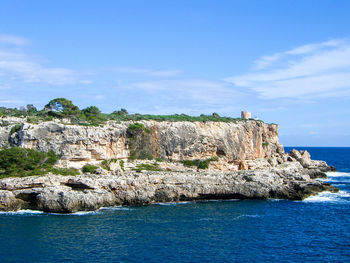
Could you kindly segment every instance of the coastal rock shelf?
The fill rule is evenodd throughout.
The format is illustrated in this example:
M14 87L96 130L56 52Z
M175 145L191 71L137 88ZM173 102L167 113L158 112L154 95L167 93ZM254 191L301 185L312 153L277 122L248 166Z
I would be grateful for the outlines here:
M322 162L322 166L304 169L298 161L292 161L267 169L259 169L226 173L222 172L197 171L178 172L160 171L126 172L122 174L118 172L102 174L86 174L75 176L60 176L56 175L36 176L20 178L8 178L0 180L0 210L9 211L25 209L41 210L46 212L67 213L95 210L101 207L120 205L145 205L157 202L170 202L196 200L223 199L263 199L272 198L300 200L323 191L336 192L338 189L326 183L311 178L326 175L322 172L333 169Z
M95 171L74 176L52 175L5 178L0 180L0 211L14 211L24 209L31 209L59 213L96 210L102 207L120 205L145 205L157 202L169 202L217 199L266 199L271 198L300 200L323 191L337 192L338 189L317 179L326 176L325 172L335 170L324 162L311 160L309 152L292 150L288 155L278 141L277 125L264 123L252 120L240 121L236 123L166 122L144 121L139 126L131 126L132 122L109 122L102 127L88 127L51 122L45 122L37 124L30 124L21 119L7 119L7 125L0 126L0 146L31 148L41 151L52 150L63 157L57 167L71 167L80 168L87 163L101 165ZM136 152L144 152L159 160L127 160ZM143 127L142 133L132 133L131 127ZM110 166L103 169L102 160ZM183 161L189 161L189 166ZM200 169L202 164L206 169Z

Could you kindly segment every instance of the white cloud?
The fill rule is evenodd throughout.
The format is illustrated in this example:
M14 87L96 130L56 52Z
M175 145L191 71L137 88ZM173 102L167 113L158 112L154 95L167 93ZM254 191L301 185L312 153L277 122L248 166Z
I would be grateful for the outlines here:
M245 87L257 92L262 99L290 98L299 99L310 99L333 96L333 97L346 96L350 96L350 42L345 39L341 40L334 40L320 43L304 45L285 52L277 53L271 56L265 56L255 62L255 70L247 74L230 77L225 80L238 86Z
M2 34L0 34L0 42L1 44L5 44L19 46L23 46L28 44L31 42L27 39L22 37L10 35Z
M47 67L29 56L23 52L19 50L12 50L5 48L0 48L0 77L8 82L12 82L17 81L27 83L40 83L54 85L60 85L75 84L79 82L78 75L75 71L68 69L64 68L52 67Z
M182 72L181 71L175 70L160 70L148 69L129 67L118 67L114 69L114 70L120 73L132 74L143 75L153 77L173 77L178 75Z

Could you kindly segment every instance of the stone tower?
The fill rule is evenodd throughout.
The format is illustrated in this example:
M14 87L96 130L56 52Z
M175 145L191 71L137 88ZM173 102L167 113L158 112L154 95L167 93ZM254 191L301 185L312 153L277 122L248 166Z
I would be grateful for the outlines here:
M247 111L241 111L241 118L244 119L250 119L251 117L251 113Z

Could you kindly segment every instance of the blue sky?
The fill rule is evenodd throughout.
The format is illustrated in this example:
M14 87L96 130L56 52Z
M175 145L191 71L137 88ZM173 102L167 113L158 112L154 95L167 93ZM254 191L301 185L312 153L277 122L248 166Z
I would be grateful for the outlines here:
M81 108L96 104L104 113L125 107L130 112L163 114L184 113L193 115L217 113L228 116L238 117L241 110L247 110L262 120L280 124L280 142L287 146L350 146L350 1L286 1L250 1L194 0L102 1L30 1L2 0L0 8L0 106L17 107L31 103L40 108L53 98L66 97Z

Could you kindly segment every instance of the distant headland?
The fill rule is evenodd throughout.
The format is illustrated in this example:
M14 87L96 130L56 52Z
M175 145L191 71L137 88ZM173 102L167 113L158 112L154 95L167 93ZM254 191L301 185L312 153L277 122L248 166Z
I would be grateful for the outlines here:
M193 117L186 115L152 115L130 114L124 109L107 114L102 114L97 107L93 106L81 110L70 101L62 97L50 101L42 110L38 110L32 105L18 109L0 108L0 200L0 210L9 211L23 209L34 209L50 212L69 213L77 211L94 210L104 206L127 205L142 205L157 202L169 202L189 200L228 199L236 198L245 199L257 199L276 198L300 200L322 191L337 191L337 188L314 178L325 177L325 171L335 170L324 162L311 160L308 152L294 150L290 153L285 153L283 147L278 140L278 126L253 119L248 111L242 112L241 118L222 117L216 114Z

